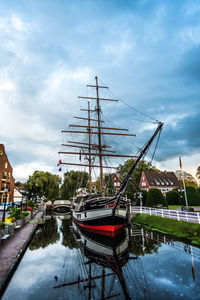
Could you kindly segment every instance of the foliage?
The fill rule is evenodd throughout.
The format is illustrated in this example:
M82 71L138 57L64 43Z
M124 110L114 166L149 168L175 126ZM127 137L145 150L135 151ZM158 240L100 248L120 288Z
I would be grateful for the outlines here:
M9 214L10 214L10 218L13 218L18 219L22 218L22 216L21 209L16 207L14 207L10 209Z
M112 179L113 175L109 173L105 173L107 174L104 174L104 181L106 189L106 194L114 194L115 190L114 189L113 177Z
M15 181L15 186L17 186L17 187L21 185L21 182L17 181L16 183Z
M136 184L138 187L140 182L142 171L146 171L148 170L153 171L157 171L157 169L149 162L144 161L140 161L137 167L133 172L131 176L131 177ZM129 159L122 165L120 164L117 169L117 173L118 173L121 180L123 180L130 169L135 161L134 159ZM137 190L133 183L130 182L127 188L126 193L128 197L128 198L133 200L133 195Z
M31 213L29 211L22 211L22 216L27 216Z
M200 181L200 166L198 166L196 174L197 180Z
M186 189L187 198L188 202L188 205L191 206L193 205L194 206L200 205L200 194L197 189L196 189L192 186L187 186ZM184 192L182 192L182 193L182 204L186 205L185 196Z
M67 171L64 175L64 179L63 183L61 187L61 197L62 199L71 200L71 198L74 194L75 195L77 189L80 188L85 188L87 185L89 176L87 172L77 171L76 171L70 170L72 171Z
M171 235L179 237L188 239L190 241L195 244L200 244L200 225L194 223L182 221L172 220L173 219L164 218L156 216L152 216L144 214L140 214L133 219L133 222L139 223L144 225L148 227L147 228L151 229L155 229L159 231L164 232L167 234L171 234Z
M154 189L150 189L147 193L147 197L146 206L153 207L151 206L155 206L161 204L164 206L167 206L167 203L165 198L160 190L161 189L152 188Z
M34 208L36 206L33 200L29 200L28 202L27 200L27 206L30 207Z
M166 193L166 198L168 205L179 205L180 203L180 194L179 192L175 190L172 190Z
M184 180L185 185L186 187L189 186L193 186L195 188L199 187L198 186L196 181L188 180ZM182 186L183 186L183 181L181 178L179 181Z
M146 237L142 243L141 238L141 236L132 236L129 242L129 251L136 256L143 256L146 254L151 254L158 253L158 249L161 245L161 243L152 239L146 239ZM132 225L132 229L138 230L138 226L137 225L134 229L134 225Z
M126 194L128 199L132 200L131 201L135 200L135 196L133 195L137 192L136 191L134 184L131 182L130 181L126 190Z
M28 196L29 200L32 196L32 194L34 195L38 195L39 197L43 197L43 196L49 199L55 199L59 197L59 186L61 182L61 178L57 175L54 175L49 172L39 171L35 171L32 176L29 176L29 178L25 185L25 187L28 191Z
M77 242L76 241L70 229L71 223L71 219L63 219L62 222L61 230L63 234L62 246L63 244L64 246L70 248L68 249L78 248Z
M44 225L39 227L38 228L33 237L29 246L30 251L31 250L35 250L41 248L45 248L49 245L51 244L55 244L59 239L60 235L58 231L58 228L56 220L52 218L53 219L47 220L46 220Z
M147 195L147 191L145 190L141 190L140 193L142 193L142 205L145 206L146 206ZM138 197L139 195L139 193L136 193L135 202L136 200L136 205L138 205L139 207L140 203L140 198Z

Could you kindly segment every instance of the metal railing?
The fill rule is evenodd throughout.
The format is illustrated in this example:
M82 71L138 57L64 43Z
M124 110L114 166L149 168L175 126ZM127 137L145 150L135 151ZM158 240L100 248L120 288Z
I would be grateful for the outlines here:
M194 212L186 212L179 210L161 209L157 208L145 207L132 206L131 209L131 213L135 213L152 215L161 217L166 218L178 220L195 223L199 223L200 225L200 213Z

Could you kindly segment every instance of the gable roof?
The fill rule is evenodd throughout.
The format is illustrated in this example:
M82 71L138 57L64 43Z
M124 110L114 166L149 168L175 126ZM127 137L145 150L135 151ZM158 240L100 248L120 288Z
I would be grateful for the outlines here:
M176 176L174 172L166 172L168 171L163 172L159 171L160 172L152 171L145 171L143 172L145 176L147 181L148 181L149 186L165 186L176 187L180 187L180 184L177 177Z

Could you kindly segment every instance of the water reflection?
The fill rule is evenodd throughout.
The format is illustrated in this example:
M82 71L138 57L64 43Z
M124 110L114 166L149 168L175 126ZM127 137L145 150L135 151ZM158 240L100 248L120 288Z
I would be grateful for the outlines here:
M48 216L45 224L39 226L3 297L3 299L60 299L149 299L200 299L200 249L172 239L163 235L147 231L142 228L135 226L120 232L118 236L114 238L98 236L89 232L83 231L73 224L67 215L59 215L58 217Z

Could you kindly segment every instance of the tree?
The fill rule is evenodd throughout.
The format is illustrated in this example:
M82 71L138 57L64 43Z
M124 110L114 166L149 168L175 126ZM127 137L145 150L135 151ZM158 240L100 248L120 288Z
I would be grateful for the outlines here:
M54 200L59 197L59 186L61 182L61 178L57 175L54 175L48 172L40 171L35 171L32 176L29 176L29 178L25 185L25 189L27 189L28 193L28 198L31 198L32 195L38 195L39 197L43 197L43 196L50 200Z
M192 187L197 188L198 187L197 182L189 180L184 180L185 184L185 186L194 186ZM183 181L181 178L179 181L182 186L183 186Z
M88 180L89 176L87 172L77 171L70 170L72 171L67 171L64 175L64 179L63 183L61 187L61 198L63 199L70 200L71 198L75 193L78 188L86 188L88 184Z
M168 205L179 205L180 203L180 194L179 192L175 190L172 190L166 193L166 198Z
M197 169L197 171L196 176L198 181L200 181L200 165Z
M104 182L105 186L106 194L114 194L115 190L114 190L113 175L109 173L105 173L107 174L104 174Z
M157 171L157 169L149 162L144 161L140 161L137 167L133 172L131 176L131 177L138 187L139 185L140 179L143 171L147 171L148 170L153 171ZM129 159L122 165L120 164L117 169L117 173L118 173L121 180L123 180L128 172L135 161L134 159ZM129 199L133 200L134 198L134 193L138 192L137 191L137 190L133 183L130 182L127 188L127 189L126 193Z
M186 189L186 191L188 203L189 206L195 206L200 205L200 195L199 191L192 186L187 186ZM183 202L181 202L185 205L186 205L185 196L184 192L183 194L182 192L182 196Z
M151 207L159 205L167 206L167 203L165 198L160 190L160 189L153 188L148 191L147 196L146 206Z

